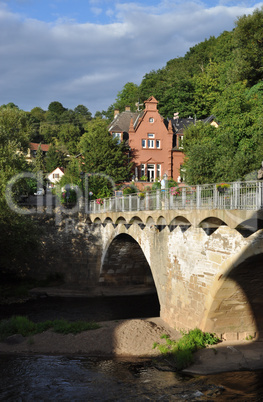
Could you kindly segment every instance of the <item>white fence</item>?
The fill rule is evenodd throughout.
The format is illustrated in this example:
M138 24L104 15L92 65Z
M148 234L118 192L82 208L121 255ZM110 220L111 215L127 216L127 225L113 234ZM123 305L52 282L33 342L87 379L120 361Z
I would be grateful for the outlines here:
M94 200L90 201L89 209L91 213L116 212L141 211L146 210L200 209L233 209L256 210L263 208L263 182L257 181L250 181L248 182L242 182L224 183L225 187L215 184L210 184L191 186L187 186L179 187L179 195L172 195L170 189L147 192L143 196L139 193L117 197L112 197L99 200Z

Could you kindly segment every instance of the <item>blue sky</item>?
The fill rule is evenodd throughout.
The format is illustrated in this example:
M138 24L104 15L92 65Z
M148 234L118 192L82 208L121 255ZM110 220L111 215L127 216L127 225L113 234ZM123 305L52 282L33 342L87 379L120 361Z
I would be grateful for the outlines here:
M255 8L262 8L263 2L218 0L214 1L189 0L147 0L134 2L126 0L113 1L104 0L0 0L0 105L14 101L22 110L30 110L37 105L46 110L50 102L58 101L68 108L73 108L80 104L87 106L92 113L107 109L115 100L117 94L128 81L139 84L146 73L161 68L171 59L185 54L189 48L213 35L217 36L225 30L232 30L238 16L252 13Z

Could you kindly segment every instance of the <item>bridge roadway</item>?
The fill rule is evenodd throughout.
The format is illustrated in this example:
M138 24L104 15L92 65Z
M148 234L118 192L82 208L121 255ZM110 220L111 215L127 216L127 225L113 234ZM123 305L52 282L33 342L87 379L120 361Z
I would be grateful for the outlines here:
M92 213L86 216L86 222L91 225L99 240L96 249L97 266L99 266L99 282L105 285L147 283L153 282L156 288L160 304L160 315L168 323L177 329L190 329L198 327L206 331L211 331L228 340L250 337L262 338L263 329L263 211L234 209L205 209L193 210L168 210Z

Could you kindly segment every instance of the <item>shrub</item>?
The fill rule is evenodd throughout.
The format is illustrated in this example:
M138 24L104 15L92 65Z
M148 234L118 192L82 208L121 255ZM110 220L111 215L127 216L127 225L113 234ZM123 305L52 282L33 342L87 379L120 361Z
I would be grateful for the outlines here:
M169 335L163 334L160 339L165 339L166 343L162 344L155 342L152 348L158 348L162 354L170 356L177 369L181 370L185 368L193 362L193 353L199 349L204 348L208 345L212 345L218 343L219 339L214 334L202 332L200 329L196 328L197 329L191 330L187 333L182 332L182 337L177 341L171 340Z
M138 192L138 188L134 185L130 185L123 188L123 195L127 195L131 194L136 193Z

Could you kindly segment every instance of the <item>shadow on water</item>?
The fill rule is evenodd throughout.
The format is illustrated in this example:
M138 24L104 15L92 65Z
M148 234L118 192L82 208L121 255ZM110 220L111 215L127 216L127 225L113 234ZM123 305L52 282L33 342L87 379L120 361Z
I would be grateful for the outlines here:
M26 316L31 320L35 322L58 319L66 319L72 321L82 320L91 321L105 321L123 319L141 318L159 316L160 314L160 307L157 294L148 294L150 295L128 296L102 297L92 298L72 298L48 297L30 301L20 304L5 305L1 306L0 315L0 319L10 318L13 315L22 315Z

